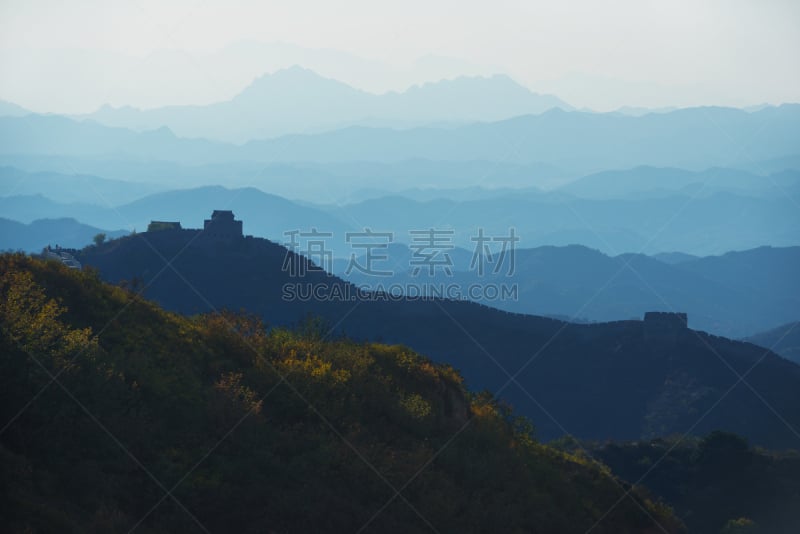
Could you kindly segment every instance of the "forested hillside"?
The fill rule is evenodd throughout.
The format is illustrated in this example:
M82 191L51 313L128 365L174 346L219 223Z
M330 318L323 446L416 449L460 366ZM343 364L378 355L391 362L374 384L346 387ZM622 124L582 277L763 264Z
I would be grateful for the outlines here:
M110 283L137 282L146 296L169 310L189 315L220 310L246 310L272 325L294 325L309 315L326 319L338 332L359 340L404 344L436 361L457 367L471 389L491 391L514 406L516 411L536 421L542 439L555 439L569 432L581 439L633 440L687 432L700 435L719 429L743 435L756 445L777 449L795 447L799 441L769 406L793 426L800 427L800 367L760 347L683 328L650 336L645 321L635 320L593 324L576 324L544 317L509 313L472 302L448 299L383 298L374 294L360 294L351 284L316 268L308 259L267 240L242 238L226 240L206 239L198 229L140 233L81 250L75 256L85 266L97 267L102 278ZM284 267L291 261L294 269Z
M265 328L257 318L217 313L187 318L164 311L128 289L106 285L91 271L71 271L56 262L42 262L19 255L0 256L0 411L7 424L0 434L0 460L5 528L13 532L331 532L349 531L394 532L458 531L535 532L679 532L682 528L667 509L634 491L615 506L628 487L599 465L535 442L531 425L487 395L468 393L455 369L435 364L405 347L326 339L324 329L313 321L296 331Z

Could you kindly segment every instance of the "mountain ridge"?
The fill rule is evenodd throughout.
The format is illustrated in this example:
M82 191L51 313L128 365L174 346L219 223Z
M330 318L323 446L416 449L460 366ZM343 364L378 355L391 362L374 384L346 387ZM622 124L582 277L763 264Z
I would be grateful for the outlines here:
M140 130L168 126L179 135L185 137L201 137L239 143L254 139L274 138L283 135L334 129L370 120L387 121L402 126L449 121L492 121L526 113L539 113L555 106L572 108L556 97L534 93L503 74L490 77L461 77L416 85L404 90L376 94L357 89L339 81L321 76L308 69L296 66L258 76L231 99L203 106L171 106L143 110L127 107L119 109L105 106L94 113L77 118L95 120L107 125L129 127ZM334 109L327 104L332 101L337 102ZM248 121L236 120L248 117Z
M750 113L732 108L690 108L669 113L632 117L610 113L598 114L573 111L560 111L446 128L419 127L406 130L352 126L321 133L293 134L267 140L250 140L240 146L197 138L181 138L164 128L139 133L125 128L111 128L92 121L78 121L58 116L0 117L0 137L2 154L52 155L102 157L113 155L188 163L192 165L238 161L273 162L397 162L412 159L463 161L482 160L521 164L545 164L573 172L586 174L604 169L647 165L659 167L676 166L691 170L742 165L750 162L790 157L798 152L794 140L800 135L800 105L784 105ZM748 139L748 132L759 128L764 131L749 144L748 158L736 154L732 147ZM512 155L508 151L509 142L519 147Z
M106 230L79 223L75 218L39 219L27 224L20 223L0 217L0 235L5 236L0 250L21 250L29 252L39 252L47 246L67 248L82 248L92 243L95 236L101 233L109 239L119 238L128 234L127 230Z
M789 360L800 364L800 321L794 321L778 326L770 330L751 335L743 340L773 351Z
M283 247L262 239L218 240L204 238L199 230L146 232L79 251L75 257L84 264L97 268L105 281L138 280L148 296L170 310L190 314L225 309L245 309L272 325L293 324L312 313L351 338L405 344L440 361L459 367L469 387L497 391L521 413L536 420L543 438L558 437L566 428L582 439L633 439L684 431L697 419L694 415L718 406L692 430L702 434L718 428L746 435L754 443L777 447L789 446L797 440L746 387L727 391L736 380L730 367L741 373L751 368L747 379L789 422L799 419L800 366L752 345L688 330L662 336L645 321L621 321L599 325L566 323L558 320L508 313L465 301L393 299L374 295L366 297L349 284L328 274ZM287 264L306 267L300 277L285 269ZM313 298L302 298L303 287L316 287ZM171 269L164 269L164 258L172 258Z

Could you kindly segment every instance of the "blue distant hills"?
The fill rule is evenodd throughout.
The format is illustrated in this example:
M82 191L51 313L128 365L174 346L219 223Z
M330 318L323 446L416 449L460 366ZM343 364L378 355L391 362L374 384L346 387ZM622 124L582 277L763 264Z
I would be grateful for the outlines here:
M473 123L452 127L420 127L400 129L353 126L317 134L289 135L267 140L252 140L240 145L195 138L178 137L166 126L141 132L58 116L31 115L0 118L0 154L6 159L12 155L129 160L153 160L191 165L210 164L229 164L233 162L282 163L401 162L414 159L455 162L490 161L505 164L550 166L573 175L645 165L700 170L712 167L736 166L795 156L800 136L800 105L783 105L752 112L729 108L693 108L634 117L613 113L602 114L554 109L538 115L527 115L495 122ZM759 136L750 135L758 129Z
M414 86L402 92L390 92L379 95L356 89L336 80L325 78L309 70L296 66L259 77L232 99L204 106L173 106L144 110L129 107L115 108L108 106L78 118L92 120L106 125L145 130L167 127L177 135L184 137L201 137L238 143L290 134L315 133L354 125L380 127L405 128L426 125L457 125L467 122L501 120L525 114L538 114L553 108L571 110L571 106L554 96L534 93L505 75L486 77L462 77Z
M84 116L39 115L0 101L0 248L36 251L49 243L80 248L101 232L111 237L145 229L151 220L179 221L187 228L199 228L212 209L232 209L244 223L245 233L284 243L287 231L315 229L332 233L331 244L339 261L346 257L345 233L369 228L395 235L393 254L407 256L410 229L452 228L454 246L467 256L477 229L499 236L513 227L520 237L521 265L515 279L524 289L520 301L497 305L513 312L546 314L578 320L626 319L663 304L653 299L652 287L663 293L668 302L690 312L694 326L738 338L798 319L793 275L800 238L800 104L743 109L712 107L649 110L629 109L608 113L575 110L557 97L535 93L506 76L455 78L376 96L297 67L263 76L228 101L202 106L175 106L146 110L106 107ZM579 307L617 268L635 266L611 286L615 289L582 312ZM457 283L472 283L469 273L456 270Z

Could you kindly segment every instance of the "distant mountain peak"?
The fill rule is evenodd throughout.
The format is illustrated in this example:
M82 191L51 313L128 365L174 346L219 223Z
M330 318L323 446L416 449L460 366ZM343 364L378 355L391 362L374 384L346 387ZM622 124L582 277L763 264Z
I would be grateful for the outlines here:
M279 83L329 83L347 87L356 90L345 83L334 79L323 76L312 70L298 65L294 65L289 67L266 73L253 79L253 81L243 90L241 94L249 90L270 84Z
M371 95L337 80L325 77L309 69L296 65L265 74L256 78L245 88L227 103L238 104L255 107L254 112L259 112L274 106L282 108L288 106L300 110L308 110L308 106L314 102L336 102L347 98L370 97ZM286 110L272 109L277 114L281 114Z
M15 116L13 117L23 116L32 113L34 113L30 111L14 103L4 100L0 100L0 116Z
M170 127L166 126L161 126L143 133L153 136L157 138L172 139L176 139L177 137Z
M486 89L489 88L508 90L510 89L536 96L546 96L532 91L506 74L500 73L496 73L488 76L479 75L471 76L460 76L452 78L446 78L436 81L431 81L413 85L406 90L399 93L402 94L417 91L421 91L437 89L466 88Z
M289 79L293 80L300 79L312 79L319 80L328 79L312 70L303 67L299 65L292 65L292 66L276 70L270 73L265 73L259 77L255 78L254 82L265 80L284 79Z

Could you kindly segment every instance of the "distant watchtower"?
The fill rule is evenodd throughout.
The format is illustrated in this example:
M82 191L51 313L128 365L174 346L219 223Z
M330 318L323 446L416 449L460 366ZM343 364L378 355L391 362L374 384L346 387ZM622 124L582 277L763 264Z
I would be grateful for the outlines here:
M686 313L659 312L646 312L644 316L643 327L645 341L666 342L674 343L680 333L688 329L688 317Z
M210 219L204 220L204 236L222 239L234 239L243 237L243 232L242 221L234 219L234 215L232 211L228 210L214 210Z

